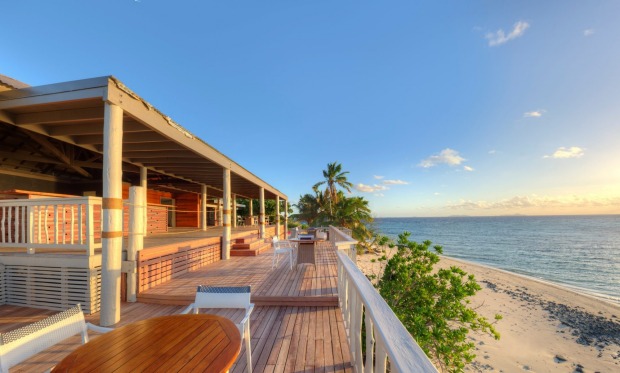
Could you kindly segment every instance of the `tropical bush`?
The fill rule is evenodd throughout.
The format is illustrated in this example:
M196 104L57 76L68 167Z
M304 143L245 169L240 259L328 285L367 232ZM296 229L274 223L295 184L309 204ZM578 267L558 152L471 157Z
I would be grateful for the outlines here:
M431 241L419 243L410 240L410 232L400 234L396 243L390 242L384 237L379 240L398 250L389 260L385 255L380 259L385 265L382 275L378 280L375 275L370 278L378 281L375 286L394 312L424 351L439 369L449 372L462 372L466 364L474 360L474 344L466 339L470 331L489 334L499 340L500 335L489 320L479 314L470 305L469 298L481 289L473 275L467 273L460 268L453 266L449 268L436 268L435 266L440 260L441 246L432 246L435 252L431 251ZM495 315L496 321L501 319L501 315Z

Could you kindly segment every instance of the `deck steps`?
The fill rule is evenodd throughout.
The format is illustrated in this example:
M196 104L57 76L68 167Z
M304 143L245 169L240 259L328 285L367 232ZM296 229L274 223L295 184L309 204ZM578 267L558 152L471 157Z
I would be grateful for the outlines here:
M264 240L266 239L261 239L256 235L252 235L234 239L235 243L231 247L231 256L257 256L262 252L267 250L271 247L271 243Z

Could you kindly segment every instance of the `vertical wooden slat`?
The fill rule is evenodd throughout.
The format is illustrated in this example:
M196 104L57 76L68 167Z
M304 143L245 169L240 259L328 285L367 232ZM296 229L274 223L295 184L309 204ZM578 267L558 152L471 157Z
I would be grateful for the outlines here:
M94 256L94 209L93 202L90 198L86 206L86 220L85 224L86 228L86 236L87 252L89 256Z
M19 243L20 232L21 226L20 227L19 212L20 208L21 207L18 206L14 207L15 211L14 222L14 227L15 231L14 236L15 243Z
M12 242L12 232L13 228L12 219L12 213L13 207L9 207L8 210L8 225L7 223L8 231L8 241L6 242Z
M22 225L21 223L22 229L22 243L26 243L27 241L27 235L28 215L28 210L27 206L23 206L21 207L22 211L21 213L22 219Z
M1 229L1 235L2 233L1 242L4 243L5 243L5 226L6 218L6 214L5 210L7 208L3 206L2 208L2 212Z
M83 236L84 232L83 231L84 224L83 223L83 219L85 211L84 210L84 204L78 204L77 206L78 236L78 244L83 245L85 240Z
M365 324L365 328L364 328L366 336L366 352L365 373L373 373L373 360L375 340L374 337L374 328L372 320L368 311L364 312L365 318L364 317Z
M56 204L55 203L53 207L54 215L54 228L53 232L54 238L53 237L54 244L58 244L59 240L58 241L59 229L59 225L58 216L59 218L58 205Z
M42 213L41 211L43 207L43 206L38 205L40 206L36 206L38 222L36 229L37 231L37 243L41 243L42 235Z
M48 217L49 213L48 211L49 207L49 205L45 205L44 225L45 229L45 235L46 239L45 243L49 243L50 242L49 237Z
M74 212L74 206L73 203L70 207L71 210L70 211L71 216L70 221L71 226L70 227L70 232L71 236L70 243L73 245L75 241L74 238L75 230L74 223L75 225Z
M385 342L381 338L377 338L375 352L375 372L384 373L386 372L386 368L387 354L385 346Z

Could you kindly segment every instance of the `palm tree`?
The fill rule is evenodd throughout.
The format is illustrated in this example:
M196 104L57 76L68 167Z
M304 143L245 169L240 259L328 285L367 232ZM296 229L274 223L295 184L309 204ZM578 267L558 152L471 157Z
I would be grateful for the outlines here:
M321 212L321 205L320 200L322 196L315 191L315 195L310 194L308 193L300 197L299 202L294 205L299 211L297 214L291 216L298 221L306 221L309 225L313 225L319 216Z
M339 200L338 187L342 188L350 192L353 184L348 181L347 178L348 171L342 172L342 165L336 162L328 163L327 170L323 170L323 174L324 180L319 182L314 185L313 189L317 190L320 185L327 184L324 193L324 197L328 200L330 216L333 216L333 205L337 204Z

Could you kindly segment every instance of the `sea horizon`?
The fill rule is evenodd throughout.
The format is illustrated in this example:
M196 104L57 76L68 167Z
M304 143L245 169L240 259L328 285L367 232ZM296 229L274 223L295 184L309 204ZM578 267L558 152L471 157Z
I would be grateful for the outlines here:
M403 231L411 231L411 239L418 242L428 240L443 247L443 255L456 259L486 266L557 285L615 303L620 303L620 240L620 214L599 214L591 215L498 216L479 216L396 218L376 218L376 229L394 240Z

